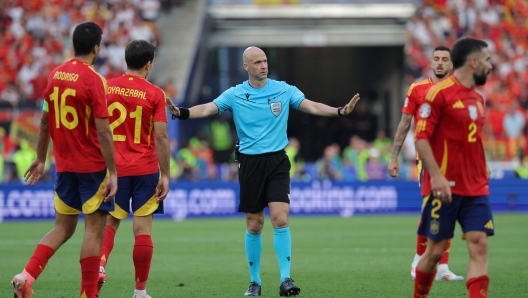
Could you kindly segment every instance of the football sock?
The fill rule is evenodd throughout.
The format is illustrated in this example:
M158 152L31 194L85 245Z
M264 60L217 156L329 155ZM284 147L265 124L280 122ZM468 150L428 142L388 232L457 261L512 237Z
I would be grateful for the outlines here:
M485 298L488 296L489 278L487 275L483 275L473 278L469 279L466 283L466 286L468 290L469 294L469 298Z
M432 272L428 273L429 272L424 272L418 269L416 269L416 277L414 281L414 293L413 298L427 298L436 274L436 270Z
M427 237L421 235L417 235L416 252L417 255L421 256L424 254L427 247L428 239Z
M114 246L114 242L116 231L112 227L107 225L105 229L104 237L103 238L101 248L101 255L100 266L104 267L105 268L108 261L109 256Z
M150 268L153 252L153 244L152 239L150 235L136 235L133 252L133 260L135 268L135 272L136 290L145 290Z
M451 243L451 239L449 239L447 243L445 252L443 256L439 261L439 265L448 264L449 254Z
M54 250L50 247L42 244L38 244L33 254L23 270L30 275L33 280L37 279L44 269L47 264L49 260L54 254Z
M250 283L251 282L256 282L261 286L260 269L260 262L262 250L262 244L261 233L256 234L252 234L246 230L245 243L246 254L248 262L251 279Z
M289 278L290 274L291 262L290 264L291 256L291 247L292 247L290 230L289 226L284 228L274 228L274 246L277 256L279 265L280 273L280 283L284 282L285 278Z
M81 297L85 297L90 298L95 297L97 290L97 286L98 282L99 272L100 256L93 256L85 258L80 260L82 281L81 282Z

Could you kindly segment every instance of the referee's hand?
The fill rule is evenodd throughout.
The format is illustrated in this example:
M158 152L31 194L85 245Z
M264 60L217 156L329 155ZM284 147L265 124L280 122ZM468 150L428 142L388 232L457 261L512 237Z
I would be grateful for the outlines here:
M351 99L349 103L345 105L341 111L342 111L343 116L350 114L359 100L360 100L360 96L359 93L355 93L357 94Z
M178 117L180 116L180 112L179 108L175 105L169 97L166 97L165 99L166 105L170 112L173 116Z

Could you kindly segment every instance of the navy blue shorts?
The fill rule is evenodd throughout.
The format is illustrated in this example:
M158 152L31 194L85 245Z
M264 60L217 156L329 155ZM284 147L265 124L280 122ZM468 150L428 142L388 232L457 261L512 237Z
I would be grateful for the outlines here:
M492 214L489 200L489 196L482 196L470 197L466 196L452 195L452 203L444 203L441 200L430 195L426 197L427 201L422 211L422 219L418 229L418 234L422 235L434 240L441 240L453 238L456 223L457 219L462 228L463 233L475 231L482 231L489 235L494 235L494 227Z
M159 179L160 174L158 173L138 176L127 176L118 178L118 190L115 199L115 211L109 213L114 217L118 219L127 219L131 209L134 216L147 216L153 214L164 214L163 202L157 203L158 198L155 194Z
M92 214L97 210L114 211L114 200L104 203L104 197L102 194L107 178L110 176L105 168L103 171L91 173L84 173L62 172L57 173L55 185L54 206L57 213L67 215L74 215L82 213L87 214Z

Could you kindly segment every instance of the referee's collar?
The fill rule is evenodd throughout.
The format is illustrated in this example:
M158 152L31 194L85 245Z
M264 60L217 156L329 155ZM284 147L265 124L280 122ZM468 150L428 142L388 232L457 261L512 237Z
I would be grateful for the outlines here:
M256 88L251 85L249 81L250 80L246 80L247 85L252 89L256 90L257 91L263 90L263 88L267 86L269 84L269 80L271 79L267 78L266 79L266 84L259 88Z

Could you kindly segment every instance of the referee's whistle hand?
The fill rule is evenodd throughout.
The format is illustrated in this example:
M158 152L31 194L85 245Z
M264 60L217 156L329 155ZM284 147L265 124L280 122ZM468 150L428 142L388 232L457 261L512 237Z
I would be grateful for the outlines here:
M357 103L360 99L360 97L359 93L356 93L354 97L351 99L349 103L344 106L342 110L343 114L343 115L347 115L351 113Z
M180 115L180 111L179 108L175 105L169 97L166 97L165 99L166 105L169 110L169 112L177 117L181 116Z

